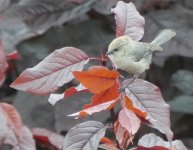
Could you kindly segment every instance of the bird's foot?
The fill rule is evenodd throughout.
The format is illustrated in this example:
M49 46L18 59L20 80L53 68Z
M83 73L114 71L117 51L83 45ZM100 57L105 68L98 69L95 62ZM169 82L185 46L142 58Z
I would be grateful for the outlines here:
M134 76L134 78L125 86L118 89L119 93L120 93L124 92L127 87L136 79L139 78Z
M125 91L125 89L126 88L122 87L118 89L118 92L121 93Z

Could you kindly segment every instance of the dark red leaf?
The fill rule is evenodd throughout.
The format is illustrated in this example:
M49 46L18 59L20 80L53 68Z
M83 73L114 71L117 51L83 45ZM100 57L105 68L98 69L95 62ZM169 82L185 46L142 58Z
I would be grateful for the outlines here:
M0 109L2 109L7 120L8 124L13 130L18 137L22 137L23 124L20 116L16 109L11 105L6 103L0 103Z
M6 56L8 60L15 60L19 59L19 55L17 51L15 51L13 52L6 55Z
M137 133L138 130L141 124L141 121L140 120L133 112L126 108L123 108L119 113L119 115L118 120L121 126L122 127L126 129L131 135L135 135L133 134Z
M58 150L62 149L62 145L63 143L64 137L59 134L53 132L46 129L40 128L35 128L31 129L31 131L33 135L34 138L38 144L46 146L47 144L48 148L50 145L50 147L54 147L57 150Z
M42 61L34 67L33 68L29 68L22 72L22 73L11 85L13 88L33 93L37 94L42 95L48 94L54 91L66 83L70 82L73 78L72 71L81 71L86 63L88 62L88 57L85 53L78 49L73 47L64 47L64 48L56 50L48 56Z
M133 150L169 150L169 149L164 147L158 146L156 146L148 148L141 146L139 146L135 149Z
M130 37L134 40L138 41L143 37L144 31L144 26L145 22L144 17L142 17L136 9L135 5L131 2L130 3L126 3L122 1L119 1L114 9L110 10L115 14L116 26L116 35L117 37L121 36L126 35Z
M129 132L123 127L121 125L117 120L114 124L114 130L116 138L119 144L120 148L125 149L127 148L130 143L131 143L133 138Z

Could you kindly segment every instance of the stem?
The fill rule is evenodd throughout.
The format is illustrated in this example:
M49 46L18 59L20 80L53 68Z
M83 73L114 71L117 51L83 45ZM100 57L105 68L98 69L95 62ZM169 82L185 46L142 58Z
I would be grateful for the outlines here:
M115 111L114 113L114 108L111 108L110 111L111 118L113 126L113 130L114 128L114 124L116 120ZM114 136L116 140L117 148L121 150L121 149L118 142L116 138L115 132L113 131Z
M102 61L100 58L89 58L89 60L93 60Z
M114 129L114 124L116 120L115 111L114 113L114 108L111 108L110 111L111 118L113 126L113 129ZM101 64L102 66L106 66L106 58L103 57L103 55L100 56L102 56L100 60L101 60ZM113 133L116 141L117 147L118 149L122 150L119 145L119 143L116 138L116 136L114 130L113 130Z
M112 123L113 123L113 125L116 120L114 109L113 107L111 110L110 108L110 112Z

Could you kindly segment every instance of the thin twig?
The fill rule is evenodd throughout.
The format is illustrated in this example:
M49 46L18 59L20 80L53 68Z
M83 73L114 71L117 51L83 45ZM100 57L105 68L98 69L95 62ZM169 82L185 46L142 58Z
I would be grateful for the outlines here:
M116 120L115 111L114 113L114 108L111 108L110 111L111 118L113 126L113 130L114 128L114 124ZM120 149L119 143L116 138L115 132L113 131L114 136L116 140L116 142L118 149L122 150L121 149L121 147Z
M110 111L111 118L113 126L113 130L114 128L114 124L116 120L115 111L114 113L114 108L111 108ZM101 60L101 64L102 66L106 66L106 60L107 60L102 54L100 60ZM116 142L118 149L122 150L120 147L119 143L116 139L116 136L114 130L113 131L113 132Z
M89 60L93 60L102 61L100 58L96 58L92 57L94 58L89 58Z

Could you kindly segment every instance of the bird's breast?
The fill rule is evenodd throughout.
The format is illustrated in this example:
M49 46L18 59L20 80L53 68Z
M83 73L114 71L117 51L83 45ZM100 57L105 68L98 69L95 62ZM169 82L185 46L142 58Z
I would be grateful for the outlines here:
M111 59L113 63L116 67L129 73L130 74L140 74L145 71L144 65L139 62L137 62L133 61L131 57L127 56L124 56L120 57L112 57L112 59Z

